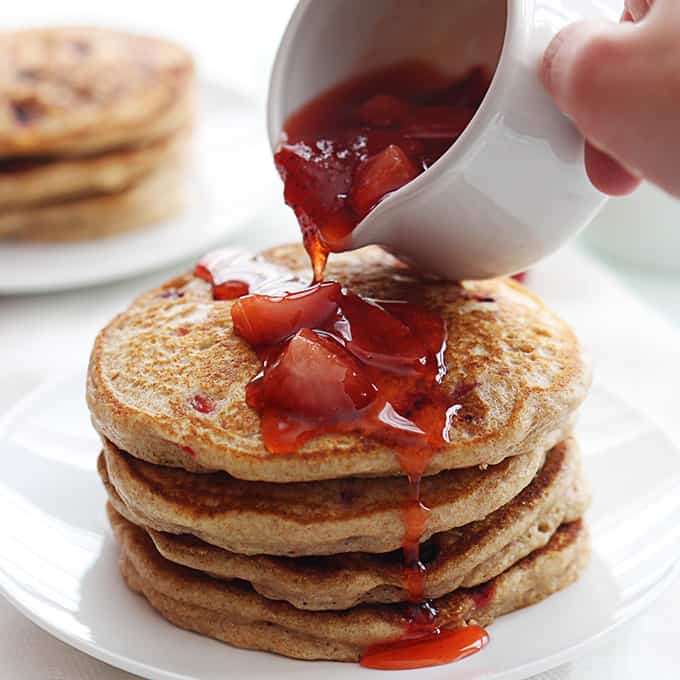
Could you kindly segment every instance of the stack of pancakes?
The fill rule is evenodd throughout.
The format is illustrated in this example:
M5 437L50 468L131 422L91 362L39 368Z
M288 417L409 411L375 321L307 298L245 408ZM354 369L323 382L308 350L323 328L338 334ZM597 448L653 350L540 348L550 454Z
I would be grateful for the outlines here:
M121 571L130 588L143 594L164 617L180 626L241 647L266 650L302 659L358 660L368 646L400 638L414 616L405 585L401 548L410 487L395 452L376 440L353 434L329 434L313 439L295 453L271 454L263 446L258 415L245 404L245 385L261 369L258 357L233 331L229 301L214 301L209 283L187 274L141 296L98 335L91 358L87 394L93 422L104 443L98 467L109 497L108 513L121 551ZM588 537L580 519L590 501L576 442L570 436L576 412L589 386L589 372L572 331L520 284L505 280L457 284L422 279L375 248L333 257L327 276L370 298L418 300L443 315L448 331L444 388L462 396L451 428L449 445L434 452L421 484L421 501L430 509L421 543L421 558L425 566L425 596L431 600L440 626L485 625L500 615L534 603L573 582L588 561ZM292 245L264 253L263 259L308 276L306 253Z
M182 203L182 187L193 108L193 66L191 57L179 46L162 40L95 28L48 28L0 34L0 238L40 240L71 240L103 236L149 224L180 211Z

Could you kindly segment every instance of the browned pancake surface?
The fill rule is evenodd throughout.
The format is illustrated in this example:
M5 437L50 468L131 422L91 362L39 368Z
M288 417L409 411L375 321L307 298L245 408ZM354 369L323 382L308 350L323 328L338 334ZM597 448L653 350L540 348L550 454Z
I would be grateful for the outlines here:
M245 404L245 385L261 369L259 359L246 343L234 334L230 314L231 301L213 301L209 284L187 274L141 296L99 334L92 352L88 378L88 402L96 429L124 451L150 462L196 470L224 470L242 479L285 482L360 476L402 474L395 452L380 442L354 434L321 436L310 441L294 454L272 455L263 446L258 415ZM501 462L504 458L551 448L568 435L576 409L585 396L591 378L574 333L535 296L516 282L504 280L455 284L423 279L375 247L331 257L327 278L340 281L364 296L381 299L407 299L425 304L444 316L448 332L444 388L454 393L466 392L451 433L451 444L435 452L427 472ZM266 252L264 258L309 277L307 256L300 246L285 246ZM215 412L203 415L190 407L191 398L198 393L208 395L218 403Z
M582 516L589 501L588 486L583 477L577 449L572 440L552 449L542 468L530 485L508 503L485 518L454 530L437 534L421 546L421 557L427 567L424 585L425 596L430 599L442 596L461 585L475 586L496 576L533 551L545 545L562 523L574 521ZM407 601L408 593L404 590L401 551L383 554L351 553L311 558L295 558L241 555L218 548L188 535L175 535L143 527L150 535L158 551L168 560L226 579L246 580L262 595L269 598L286 600L298 608L313 610L346 609L363 602L390 602ZM107 479L105 468L101 468L110 502L118 513L134 523L135 518Z
M143 594L160 614L176 625L245 648L265 650L296 658L356 661L367 646L399 638L406 625L406 613L402 605L363 605L341 612L319 612L301 611L284 602L268 600L255 592L247 584L217 580L194 570L179 566L161 557L147 534L109 508L109 516L121 550L121 570L129 587ZM460 589L435 601L441 626L460 626L475 622L486 626L499 616L537 602L574 581L588 562L589 551L587 532L579 521L561 527L545 547L536 551L487 584L474 589Z
M169 533L189 533L211 544L242 554L301 555L321 555L355 551L386 552L402 547L404 513L409 496L408 480L404 477L378 478L349 478L311 482L282 484L243 481L222 473L198 474L144 462L123 452L104 439L99 468L104 480L109 480L138 524ZM487 469L471 468L447 471L425 478L421 485L421 500L429 509L422 541L434 534L481 519L508 502L532 481L546 457L543 451L513 457Z

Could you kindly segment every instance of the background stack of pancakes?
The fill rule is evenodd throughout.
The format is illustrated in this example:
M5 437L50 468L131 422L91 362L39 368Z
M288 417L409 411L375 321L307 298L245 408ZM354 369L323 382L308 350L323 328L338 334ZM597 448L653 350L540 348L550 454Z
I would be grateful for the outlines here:
M182 204L182 178L193 111L193 59L182 48L166 41L96 28L48 28L0 34L0 237L39 240L70 240L102 236L146 225L178 212Z
M357 660L368 646L401 637L413 615L404 581L401 550L409 488L394 451L373 440L350 434L320 436L293 454L269 454L262 445L258 416L245 405L244 386L260 369L259 359L232 330L229 301L214 302L208 283L187 274L141 296L99 334L91 357L87 394L93 422L104 443L98 467L109 496L109 516L121 549L121 570L127 583L173 623L239 646L267 650L304 659ZM576 443L570 436L575 414L589 386L589 372L572 331L521 285L505 280L458 284L422 280L375 248L335 256L327 275L369 298L418 299L444 316L448 329L445 388L462 395L450 433L450 445L435 452L422 482L421 500L429 509L420 555L426 567L425 595L438 610L438 625L487 624L498 616L537 601L573 582L588 561L588 538L580 519L590 501ZM306 255L300 247L284 247L265 253L264 259L308 275Z

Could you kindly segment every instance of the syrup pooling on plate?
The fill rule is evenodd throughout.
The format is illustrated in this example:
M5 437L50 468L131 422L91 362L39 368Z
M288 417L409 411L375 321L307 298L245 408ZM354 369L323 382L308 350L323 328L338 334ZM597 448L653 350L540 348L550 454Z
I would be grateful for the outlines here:
M405 639L391 643L369 647L362 657L360 663L364 667L381 670L404 670L435 666L453 662L464 658L481 650L489 642L489 636L483 628L475 625L451 629L444 629L426 637Z
M281 141L275 155L275 163L285 184L285 201L295 212L302 231L304 244L314 263L315 281L321 281L328 252L342 250L344 242L353 229L385 196L411 181L436 161L460 135L473 117L488 88L491 79L482 67L473 68L463 77L452 81L425 63L411 62L377 71L343 83L314 99L286 120Z

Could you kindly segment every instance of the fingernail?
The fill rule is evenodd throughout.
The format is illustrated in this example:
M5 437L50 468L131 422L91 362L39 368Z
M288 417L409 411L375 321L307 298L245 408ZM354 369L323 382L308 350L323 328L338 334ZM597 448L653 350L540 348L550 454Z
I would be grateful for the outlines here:
M584 44L583 36L590 33L588 26L583 23L576 23L568 26L555 35L545 51L541 71L541 75L545 88L559 103L562 98L562 94L565 88L571 65L578 54L580 47Z

